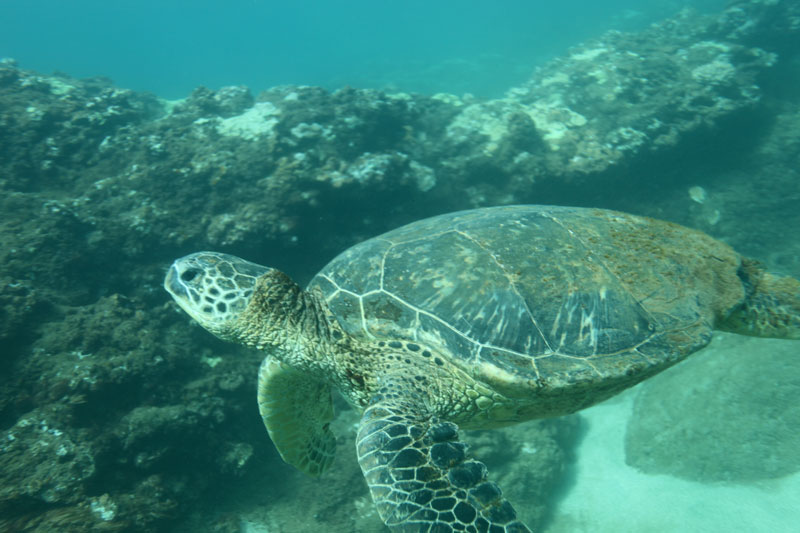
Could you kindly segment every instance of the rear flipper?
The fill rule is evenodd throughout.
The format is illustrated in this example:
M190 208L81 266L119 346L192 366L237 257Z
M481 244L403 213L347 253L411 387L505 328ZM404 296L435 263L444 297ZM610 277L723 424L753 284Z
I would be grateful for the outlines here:
M718 329L751 336L793 339L800 339L800 281L791 277L781 277L764 271L757 262L743 258L739 274L744 284L746 293L744 303L735 310L719 325Z
M457 531L476 532L517 533L531 532L526 526L516 519L516 513L495 483L486 480L487 470L482 463L466 458L467 445L458 441L457 426L417 412L390 395L378 394L362 416L356 443L359 462L380 515L391 531L409 533L441 533Z

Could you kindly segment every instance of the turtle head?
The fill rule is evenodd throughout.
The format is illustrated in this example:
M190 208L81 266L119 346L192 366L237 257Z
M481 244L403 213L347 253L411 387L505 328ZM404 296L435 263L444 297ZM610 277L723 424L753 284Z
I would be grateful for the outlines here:
M323 349L324 339L336 336L333 329L344 335L337 323L327 320L323 307L324 303L316 296L304 290L281 271L253 263L230 255L213 252L198 252L176 260L169 269L163 285L179 306L208 331L221 339L269 351L271 355L295 368L316 371L326 375L329 350Z
M178 305L207 330L224 340L235 340L236 323L251 301L258 278L275 270L230 255L213 252L199 252L177 259L169 269L164 282L164 287L172 296Z

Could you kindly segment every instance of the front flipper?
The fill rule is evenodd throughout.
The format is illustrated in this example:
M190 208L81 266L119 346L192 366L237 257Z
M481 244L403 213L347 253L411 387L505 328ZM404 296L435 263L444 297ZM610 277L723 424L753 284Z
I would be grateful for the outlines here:
M467 445L459 441L455 424L428 416L391 394L377 394L362 416L356 443L358 459L381 518L392 531L410 533L442 533L455 531L505 533L531 532L526 526L516 519L516 513L495 483L486 480L487 470L484 464L466 457Z
M335 438L328 425L334 416L330 386L323 382L315 380L270 357L266 357L262 363L259 371L258 392L258 403L261 416L273 442L284 461L309 475L317 476L326 470L333 460L336 444Z

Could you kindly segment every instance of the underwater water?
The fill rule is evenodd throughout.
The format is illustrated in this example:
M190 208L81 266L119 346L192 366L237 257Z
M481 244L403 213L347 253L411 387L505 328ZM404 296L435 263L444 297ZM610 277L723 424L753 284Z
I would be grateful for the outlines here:
M279 269L304 287L334 257L360 242L411 222L453 211L514 204L548 204L613 209L672 222L704 232L771 272L800 279L800 64L800 4L794 0L715 0L511 2L199 1L1 0L0 5L0 532L388 532L372 500L354 448L361 414L334 395L335 461L318 479L287 465L265 430L255 397L262 353L218 340L192 320L164 290L164 278L175 259L204 249L224 252ZM794 531L800 518L800 340L750 338L725 331L687 360L604 402L572 415L492 429L458 432L531 530L544 533ZM444 300L479 293L479 268L457 249L431 268L438 249L433 245L380 279L398 286L440 269L413 320L388 301L372 300L365 306L373 336L412 323L410 340L440 343L456 327L487 335L515 319L481 311L511 296L492 283L441 331L422 333L425 313ZM535 308L546 314L554 298L575 288L541 283L552 264L567 269L571 249L527 243L538 266L533 279L506 270L503 278L540 286ZM345 259L340 286L365 291L367 267L388 259ZM507 239L497 239L483 259L499 267L522 248L510 222ZM304 395L286 386L283 421L304 418ZM731 301L723 285L705 284L702 271L696 302ZM800 295L789 283L784 325L799 329ZM691 268L664 260L654 295ZM650 294L613 300L612 308L647 308ZM755 284L743 265L734 278L742 296ZM621 246L612 256L637 273L638 259ZM358 305L336 295L339 320ZM353 384L365 380L356 367L347 374ZM668 346L685 349L679 331ZM658 255L643 239L630 244ZM501 385L505 370L489 369Z
M280 2L272 0L237 0L230 2L176 0L167 2L80 0L65 2L54 0L6 0L0 4L0 56L13 57L29 68L44 72L61 71L77 77L107 75L122 87L151 91L165 98L180 98L199 85L215 88L228 85L246 85L256 90L284 84L304 84L336 88L346 85L368 88L390 87L402 91L466 93L493 97L528 78L533 67L585 39L611 28L631 31L690 6L705 11L719 9L725 0L663 1L646 4L632 0L597 2L578 0L544 4L513 0L494 5L472 0L457 2L375 2L355 0L344 3L315 0Z

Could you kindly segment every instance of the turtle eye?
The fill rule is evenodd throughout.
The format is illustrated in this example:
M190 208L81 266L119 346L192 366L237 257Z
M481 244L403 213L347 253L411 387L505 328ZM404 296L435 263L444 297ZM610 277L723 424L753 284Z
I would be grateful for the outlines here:
M180 274L180 279L185 282L190 282L197 277L198 274L200 273L198 269L188 269Z

